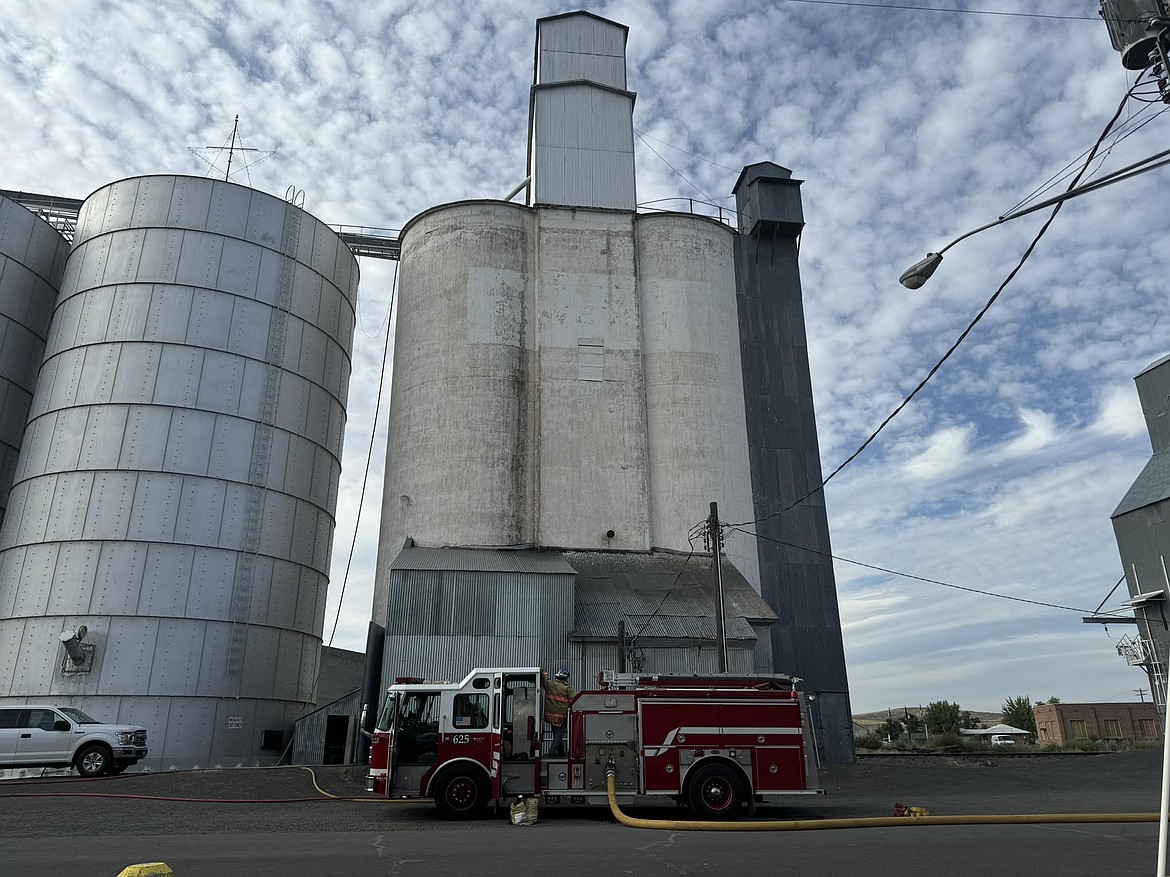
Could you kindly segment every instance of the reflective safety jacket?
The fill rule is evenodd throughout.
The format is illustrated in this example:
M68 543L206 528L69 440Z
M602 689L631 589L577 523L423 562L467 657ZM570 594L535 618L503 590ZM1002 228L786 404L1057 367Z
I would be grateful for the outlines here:
M550 725L555 727L564 724L570 702L575 695L575 691L567 684L550 677L545 673L542 677L542 682L545 693L545 711L544 720Z

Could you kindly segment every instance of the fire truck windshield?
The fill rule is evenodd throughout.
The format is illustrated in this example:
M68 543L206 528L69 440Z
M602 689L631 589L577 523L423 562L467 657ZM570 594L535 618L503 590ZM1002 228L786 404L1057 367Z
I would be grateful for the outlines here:
M376 724L376 730L385 731L389 731L394 720L397 706L397 694L393 692L388 693L385 701L379 713Z

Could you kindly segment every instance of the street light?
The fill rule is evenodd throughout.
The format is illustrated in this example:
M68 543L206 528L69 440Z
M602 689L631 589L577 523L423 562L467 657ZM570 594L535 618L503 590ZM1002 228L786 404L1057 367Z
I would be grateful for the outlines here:
M910 267L900 276L899 281L905 287L913 290L922 287L942 262L944 253L960 241L986 230L1037 211L1063 202L1095 190L1170 164L1170 150L1165 150L1105 176L1023 209L1008 213L991 222L960 235L938 251L930 253L922 260Z

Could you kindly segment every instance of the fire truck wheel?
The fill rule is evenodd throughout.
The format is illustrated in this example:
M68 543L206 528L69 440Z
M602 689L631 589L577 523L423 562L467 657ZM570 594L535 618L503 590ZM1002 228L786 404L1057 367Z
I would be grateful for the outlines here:
M473 817L483 811L487 805L489 792L485 779L481 774L471 770L457 768L445 772L435 780L434 801L441 816L447 819L461 819Z
M733 769L721 764L709 764L699 768L691 779L689 790L689 798L692 809L702 817L710 819L729 819L737 816L743 797L741 781Z

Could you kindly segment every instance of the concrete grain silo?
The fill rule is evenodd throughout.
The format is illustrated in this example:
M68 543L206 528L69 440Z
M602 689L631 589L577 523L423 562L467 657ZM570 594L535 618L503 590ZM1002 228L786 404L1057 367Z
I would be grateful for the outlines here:
M636 193L633 116L636 95L626 85L626 27L585 11L538 19L528 129L526 201L462 201L433 207L411 220L402 230L399 300L384 493L372 622L385 628L381 674L459 678L474 666L564 666L583 681L605 668L664 673L785 672L807 679L821 752L832 761L853 758L847 686L820 473L796 249L803 222L798 183L787 169L768 162L747 166L736 186L738 220L640 209ZM722 573L727 649L717 648L715 569L696 530L713 500L727 522Z
M49 224L16 202L0 195L0 522L5 513L34 389L42 359L51 316L69 252L68 242Z
M93 193L81 208L73 251L68 260L0 545L0 704L38 698L79 705L108 720L142 723L150 732L151 763L162 768L272 762L281 754L293 721L312 699L318 666L338 485L358 273L354 257L333 231L294 205L232 183L177 176L149 176L118 181ZM85 662L78 666L63 654L60 633L86 625Z

